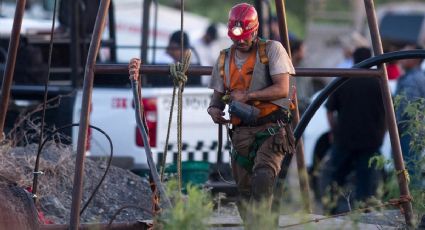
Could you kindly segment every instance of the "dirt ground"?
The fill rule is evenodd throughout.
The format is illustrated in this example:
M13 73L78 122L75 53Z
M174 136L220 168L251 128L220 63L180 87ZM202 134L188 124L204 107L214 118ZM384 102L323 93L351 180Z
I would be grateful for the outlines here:
M151 202L151 193L148 182L144 179L127 170L111 166L105 180L88 207L81 216L81 222L109 222L117 210L126 206L132 206L123 210L115 219L115 222L145 219L150 219L151 217L147 210L150 210ZM69 223L69 219L72 199L72 191L75 162L75 156L70 147L62 145L48 144L41 154L40 167L39 169L45 173L39 177L38 196L37 208L43 212L46 218L58 224L64 224ZM12 181L16 182L18 186L24 188L31 187L33 183L33 173L37 149L37 145L33 144L25 147L18 147L12 148L9 144L0 145L0 176ZM105 171L107 159L97 162L87 159L85 160L85 170L82 208L96 186Z

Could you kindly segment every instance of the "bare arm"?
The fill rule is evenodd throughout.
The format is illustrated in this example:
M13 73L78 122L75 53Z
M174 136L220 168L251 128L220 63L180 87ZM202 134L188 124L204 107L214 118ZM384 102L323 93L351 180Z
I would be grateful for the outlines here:
M229 122L229 120L227 120L223 117L225 114L223 111L225 105L222 101L221 99L224 94L214 90L214 91L209 107L207 111L208 113L211 117L214 122L215 123L220 124L224 124Z
M270 101L288 97L289 91L289 73L283 74L277 74L272 76L272 80L273 84L266 88L257 91L249 92L241 90L236 90L231 93L232 100L243 102L250 100Z

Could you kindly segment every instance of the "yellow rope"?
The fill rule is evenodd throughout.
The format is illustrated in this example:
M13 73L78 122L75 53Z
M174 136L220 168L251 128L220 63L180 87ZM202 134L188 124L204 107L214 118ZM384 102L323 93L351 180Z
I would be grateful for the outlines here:
M178 156L177 163L178 185L179 191L181 191L182 187L181 163L182 159L182 104L183 102L182 97L184 89L185 84L187 81L187 77L186 73L190 65L191 56L191 52L189 49L185 54L182 63L179 62L170 64L170 73L173 78L174 84L178 86L178 103L177 126L177 138ZM169 127L171 122L171 118L170 117ZM173 101L175 95L173 92ZM164 159L166 156L164 150ZM173 110L173 105L170 109ZM173 114L170 112L170 116Z
M396 171L397 176L398 175L403 174L405 178L408 183L410 182L410 176L407 170L408 169L404 169Z
M171 127L173 112L174 105L175 101L176 89L176 84L174 84L173 89L172 99L170 107L169 117L167 130L166 141L165 143L163 155L161 169L161 182L165 181L164 180L164 176L166 161L168 148L170 131Z

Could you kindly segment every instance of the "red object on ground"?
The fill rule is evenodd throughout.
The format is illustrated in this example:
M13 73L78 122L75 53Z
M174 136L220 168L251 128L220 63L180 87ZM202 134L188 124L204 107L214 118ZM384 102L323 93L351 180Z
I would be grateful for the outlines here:
M43 224L53 224L55 223L51 220L45 217L43 212L37 207L36 210L37 208L37 213L39 222ZM31 186L29 186L24 189L26 190L30 193L32 193L33 190Z

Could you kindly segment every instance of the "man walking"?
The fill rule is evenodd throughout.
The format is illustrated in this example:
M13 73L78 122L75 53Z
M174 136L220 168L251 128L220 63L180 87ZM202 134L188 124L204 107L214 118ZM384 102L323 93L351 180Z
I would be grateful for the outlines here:
M279 42L260 39L257 35L259 23L257 13L254 7L246 3L241 3L234 6L229 12L228 29L228 35L233 42L231 47L222 51L213 68L212 77L209 86L214 91L208 111L214 122L220 124L231 123L232 157L232 165L233 175L239 191L240 197L238 204L238 209L244 221L249 220L249 212L244 207L243 202L253 202L266 201L270 209L275 179L280 169L281 162L286 154L291 154L294 150L294 138L289 124L290 120L289 106L291 101L287 98L289 94L289 77L296 72L286 51ZM223 111L227 102L229 106L230 120L225 120Z

